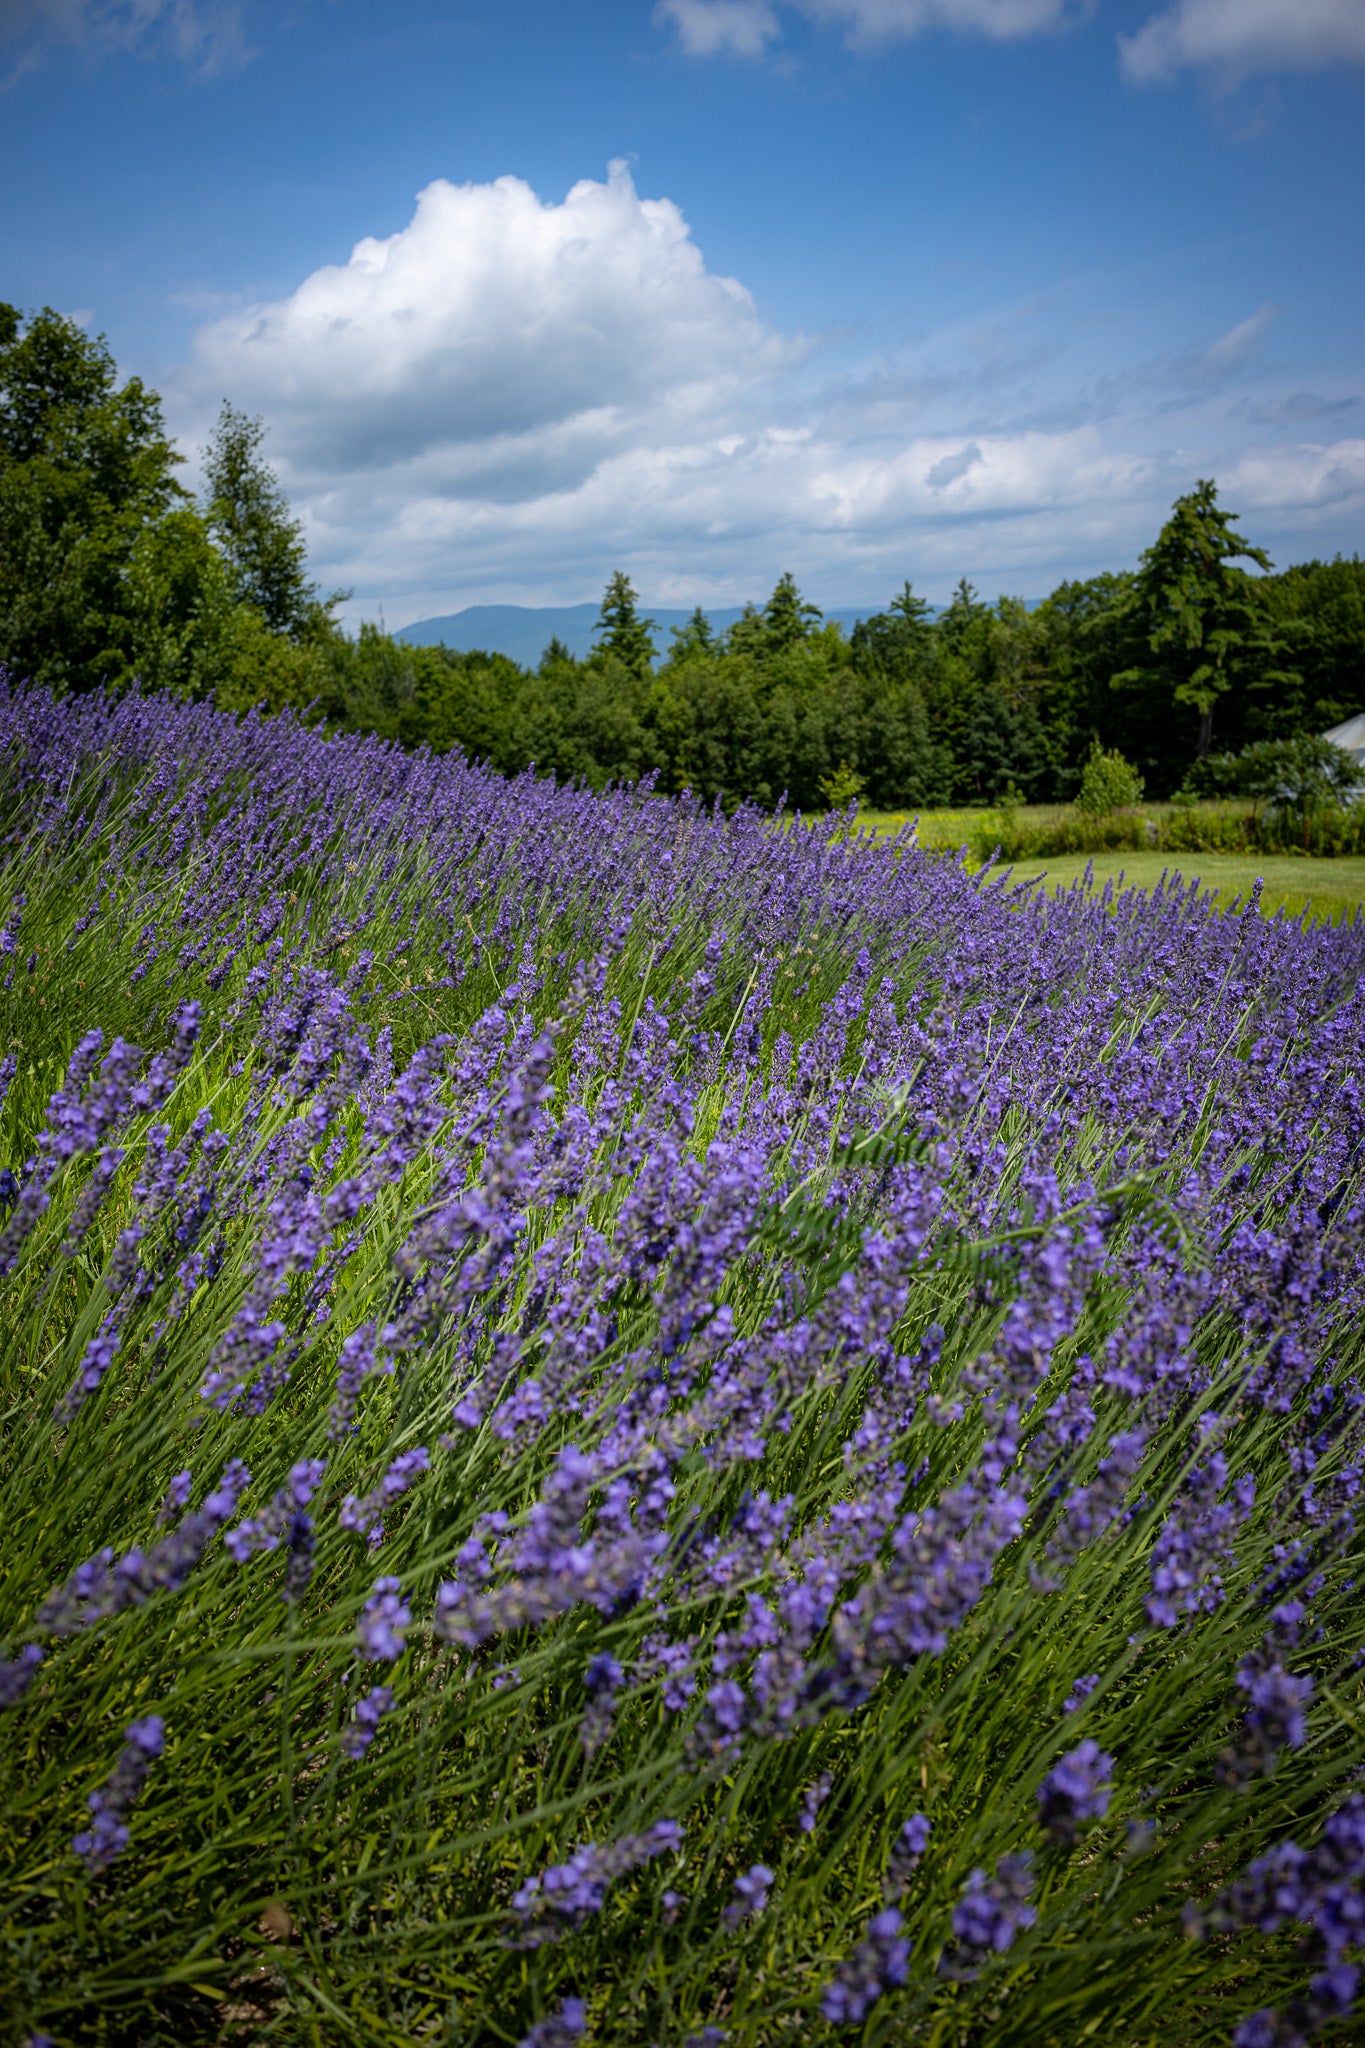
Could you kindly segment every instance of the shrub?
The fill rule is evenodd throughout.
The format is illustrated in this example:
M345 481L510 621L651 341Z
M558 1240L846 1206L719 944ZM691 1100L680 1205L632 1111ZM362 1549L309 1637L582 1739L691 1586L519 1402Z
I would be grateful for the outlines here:
M1083 816L1096 818L1134 807L1141 801L1144 786L1142 777L1118 750L1104 750L1096 741L1092 748L1083 770L1074 808Z

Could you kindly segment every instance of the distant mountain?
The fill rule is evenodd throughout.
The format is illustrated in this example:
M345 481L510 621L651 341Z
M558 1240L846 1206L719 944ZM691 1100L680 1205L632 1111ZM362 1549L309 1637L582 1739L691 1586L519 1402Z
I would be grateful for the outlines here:
M556 636L580 659L591 651L600 606L592 602L562 607L525 607L513 605L472 605L454 614L422 620L399 629L393 636L397 641L421 645L443 644L455 651L481 650L502 653L523 666L535 668L550 640ZM657 622L656 642L662 655L668 651L670 627L685 625L692 611L641 606L641 612ZM826 611L825 617L839 622L848 633L859 618L871 615L872 607ZM742 607L709 609L707 615L717 634L742 616Z

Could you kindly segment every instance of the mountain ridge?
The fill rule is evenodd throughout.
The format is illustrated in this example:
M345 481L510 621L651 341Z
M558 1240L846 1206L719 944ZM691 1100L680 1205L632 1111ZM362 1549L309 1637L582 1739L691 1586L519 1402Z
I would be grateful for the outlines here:
M512 605L471 605L458 612L416 621L395 631L394 640L413 645L445 645L458 652L481 651L502 653L525 667L536 667L551 638L558 637L580 660L589 653L596 635L600 605L593 601L571 606L531 607ZM669 628L686 625L693 610L640 605L641 616L654 619L661 639L660 657L667 653ZM860 618L873 616L876 606L830 609L823 618L839 623L847 633ZM703 608L718 635L744 614L742 606Z

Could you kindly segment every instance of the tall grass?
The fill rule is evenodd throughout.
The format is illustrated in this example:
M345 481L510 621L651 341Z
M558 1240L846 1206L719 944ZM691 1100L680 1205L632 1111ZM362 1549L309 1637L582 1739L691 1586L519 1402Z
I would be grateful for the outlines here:
M66 705L11 691L0 708L8 1220L0 1229L4 1487L0 2024L13 2042L800 2042L823 2038L987 2044L1291 2039L1346 2009L1361 1871L1353 1799L1365 1758L1360 1535L1365 930L1219 916L1191 892L1025 902L904 841L897 862L867 843L621 791L599 799L272 723L141 701ZM1237 1883L1289 1838L1305 1852L1275 1916Z
M1297 854L1314 858L1350 857L1365 853L1365 807L1323 803L1301 811L1226 799L1162 805L1139 804L1098 815L1085 814L1072 805L1030 805L929 811L918 818L918 839L926 848L947 851L965 848L976 863L998 856L1008 862L1115 852ZM910 819L910 813L869 813L859 822L884 835L899 832Z

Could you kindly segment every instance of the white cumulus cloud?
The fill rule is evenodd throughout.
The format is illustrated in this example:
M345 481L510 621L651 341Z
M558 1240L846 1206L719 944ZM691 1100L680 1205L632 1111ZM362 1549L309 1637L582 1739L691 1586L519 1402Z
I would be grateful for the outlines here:
M526 182L508 175L488 184L432 183L420 194L412 221L392 236L358 241L347 263L318 269L289 298L226 315L200 330L187 388L212 402L221 392L278 420L278 447L295 468L320 474L438 459L486 475L501 466L572 464L637 431L642 410L706 411L721 396L791 361L795 346L766 328L742 285L709 272L677 206L638 196L626 165L617 162L605 182L581 180L560 204L542 202Z
M1365 62L1365 0L1178 0L1153 16L1133 35L1118 38L1124 72L1134 83L1166 81L1182 69L1206 69L1233 80L1256 73Z

